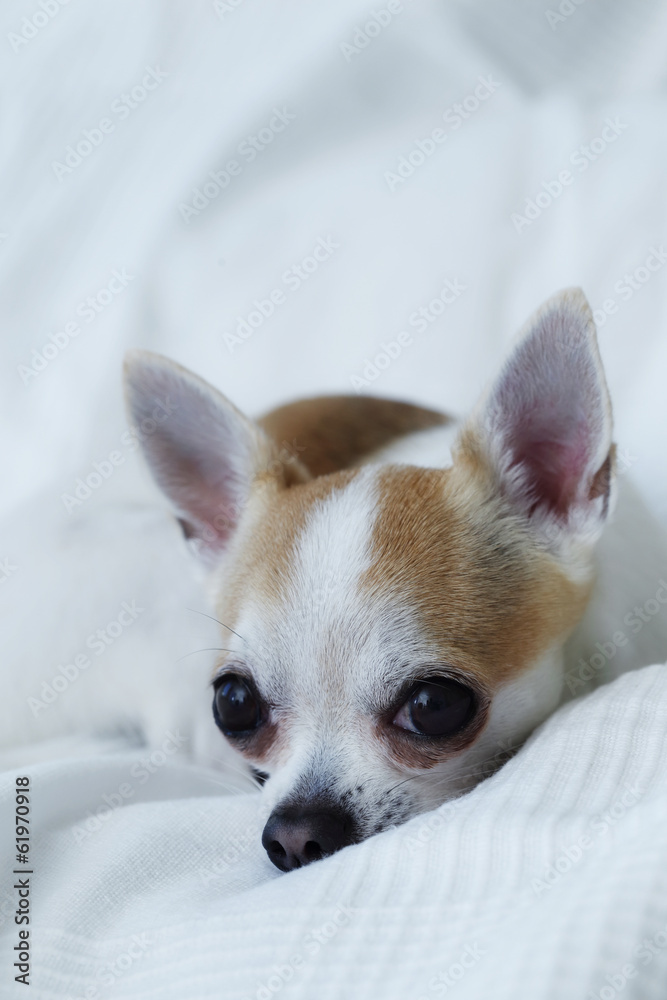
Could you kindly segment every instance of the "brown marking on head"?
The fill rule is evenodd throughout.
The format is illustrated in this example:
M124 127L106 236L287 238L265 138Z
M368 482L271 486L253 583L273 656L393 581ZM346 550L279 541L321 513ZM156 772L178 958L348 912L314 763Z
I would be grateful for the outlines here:
M522 673L557 642L565 639L583 613L591 585L572 582L554 557L532 540L529 528L484 481L463 463L446 470L387 467L380 475L381 498L373 536L374 560L364 584L369 591L379 588L393 592L414 608L424 632L438 651L437 661L474 676L484 688L491 691Z
M225 564L218 599L217 611L222 620L233 627L244 595L250 590L261 595L270 604L277 605L293 571L293 552L299 536L305 527L309 513L317 503L323 501L335 491L344 489L359 472L355 468L320 477L286 488L273 482L263 490L255 488L251 503L254 509L247 523L241 526L231 561Z
M220 621L232 628L236 627L243 600L248 592L261 596L269 613L271 607L278 608L293 573L295 547L314 506L330 497L333 492L344 489L358 473L356 468L321 477L286 488L275 480L267 481L264 489L255 485L250 504L250 517L241 524L231 560L225 564L220 580L216 610ZM280 716L260 726L256 732L230 740L235 749L254 764L278 766L289 758L290 706L280 706ZM246 670L235 665L238 654L224 652L217 661L213 676L220 676L226 669L245 676ZM304 621L303 628L312 626L312 622ZM252 646L249 653L258 652L257 647ZM292 620L291 627L300 627Z
M434 653L432 662L413 665L422 677L448 676L466 683L476 693L477 709L467 726L451 740L425 739L391 725L394 708L378 721L376 734L397 764L426 770L452 757L474 743L487 724L492 697L501 686L516 679L569 634L584 612L593 582L572 582L556 559L533 539L528 523L516 515L496 489L493 479L479 452L464 445L453 468L441 470L388 466L379 473L380 499L372 542L375 557L363 583L370 596L379 589L410 605Z
M273 410L260 420L259 424L279 447L293 448L313 476L322 476L347 468L399 438L414 432L446 424L450 421L449 417L439 412L408 403L380 398L350 395L322 397L300 400Z

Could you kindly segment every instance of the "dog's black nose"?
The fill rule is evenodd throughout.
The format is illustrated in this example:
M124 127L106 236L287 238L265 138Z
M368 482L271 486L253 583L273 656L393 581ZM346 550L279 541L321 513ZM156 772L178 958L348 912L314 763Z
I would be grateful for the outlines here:
M275 811L270 816L265 826L262 836L262 843L274 865L283 871L290 871L333 853L352 842L352 823L349 817L342 812L307 812Z

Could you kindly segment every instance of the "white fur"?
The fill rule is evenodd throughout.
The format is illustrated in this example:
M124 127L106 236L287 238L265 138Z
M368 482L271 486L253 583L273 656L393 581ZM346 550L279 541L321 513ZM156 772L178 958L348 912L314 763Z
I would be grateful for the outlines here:
M452 465L452 449L461 427L454 421L445 425L431 428L406 435L376 452L359 464L405 464L427 468L446 468Z
M608 682L622 673L667 659L667 605L637 629L636 625L627 626L625 620L635 606L653 598L662 578L667 580L667 537L661 526L656 522L630 480L624 476L619 481L616 509L596 548L596 584L585 615L565 647L565 679L564 696L580 696L601 683ZM582 675L580 660L588 661L598 652L597 642L615 647L615 654L601 667L597 658L589 678ZM627 637L627 644L614 645L613 638L621 630Z

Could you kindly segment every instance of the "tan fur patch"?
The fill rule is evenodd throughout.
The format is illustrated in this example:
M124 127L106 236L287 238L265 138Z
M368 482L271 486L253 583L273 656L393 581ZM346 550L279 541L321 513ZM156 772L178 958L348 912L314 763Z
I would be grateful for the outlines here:
M259 422L267 434L280 446L296 449L300 460L314 476L326 475L349 467L398 438L417 431L447 424L451 419L442 413L408 403L365 396L331 396L300 400L274 410L264 416Z
M290 578L293 567L293 552L299 535L306 525L308 514L314 504L324 500L337 490L341 490L351 482L358 470L351 469L316 478L289 488L276 488L266 503L260 501L261 506L241 541L243 558L236 560L234 586L242 587L249 581L269 600L278 599Z
M363 585L368 588L394 591L414 608L426 635L437 646L440 662L475 675L484 687L491 690L521 673L558 641L564 640L583 613L591 588L571 582L550 555L532 542L527 527L505 507L503 501L459 463L447 471L388 467L380 475L381 499L373 537L374 562Z
M335 491L344 489L358 473L356 468L317 478L289 488L281 487L274 482L253 498L254 513L234 540L236 552L222 573L216 606L217 619L235 629L244 596L250 591L262 598L269 607L279 607L286 588L290 586L294 565L294 550L301 532L305 529L309 512L315 504L326 499ZM225 655L218 660L214 673L218 673L223 663L229 658Z
M268 596L277 598L290 573L291 557L298 533L305 527L308 511L314 504L347 485L356 473L350 466L400 437L419 430L447 424L451 419L442 413L399 401L360 396L332 396L300 400L271 411L258 422L276 446L276 453L285 448L291 455L278 476L263 473L256 478L251 502L258 508L251 532L238 542L244 557L236 560L236 573L226 584L226 613L234 617L237 603L227 603L251 579ZM315 478L306 482L308 472Z

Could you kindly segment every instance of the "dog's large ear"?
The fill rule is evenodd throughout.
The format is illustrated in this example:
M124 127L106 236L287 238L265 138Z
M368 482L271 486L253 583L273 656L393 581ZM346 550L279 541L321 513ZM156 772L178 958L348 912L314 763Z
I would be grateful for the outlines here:
M213 558L223 550L236 527L254 488L259 485L280 487L309 477L295 460L287 464L281 461L274 443L260 428L241 413L220 393L203 380L170 360L152 352L133 350L126 355L124 370L125 393L130 417L152 475L173 505L186 537L195 540L196 546L205 557Z
M581 289L568 289L553 296L530 318L501 373L461 434L460 449L492 472L496 486L511 502L512 506L552 541L566 532L595 540L609 511L614 459L611 404L598 348L593 315Z

